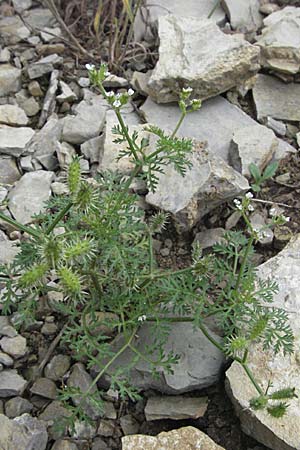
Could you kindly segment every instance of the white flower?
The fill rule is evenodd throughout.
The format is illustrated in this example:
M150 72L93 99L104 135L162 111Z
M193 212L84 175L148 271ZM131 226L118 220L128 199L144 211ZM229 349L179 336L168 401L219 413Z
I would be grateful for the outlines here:
M107 77L111 75L112 74L108 71L107 70L104 74L105 77Z
M108 91L110 92L107 92L106 96L107 94L107 97L113 97L115 95L113 91Z
M248 210L251 212L255 211L254 210L254 208L251 204L248 206Z
M130 88L127 93L128 93L129 96L133 96L134 94L134 90Z
M121 106L121 102L118 100L117 100L113 102L113 106L116 108L119 108Z
M281 217L285 222L289 222L290 221L290 217L289 217L282 215Z
M88 71L93 71L95 69L95 65L91 64L86 64L85 66Z
M272 207L271 209L270 207L269 214L272 218L273 217L277 215L276 212L276 208Z
M190 93L194 90L190 87L186 87L188 88L183 88L182 91L184 93Z
M249 192L244 196L249 199L253 198L253 194L250 192Z
M146 317L147 319L146 315L141 315L143 316L139 316L138 319L139 322L143 322L146 321Z
M238 210L242 210L242 205L240 200L236 199L234 199L233 202Z

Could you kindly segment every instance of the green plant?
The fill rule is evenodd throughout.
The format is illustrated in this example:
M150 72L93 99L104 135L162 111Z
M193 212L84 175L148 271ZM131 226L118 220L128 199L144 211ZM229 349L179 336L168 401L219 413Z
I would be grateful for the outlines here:
M251 184L251 189L255 192L260 192L261 190L261 185L266 181L274 176L278 168L278 162L272 162L265 168L263 172L258 168L258 166L253 163L249 164L249 169L250 173L254 180L254 184Z
M191 140L177 138L175 134L186 114L200 107L200 101L191 99L191 90L187 88L182 91L179 102L181 116L174 132L169 136L157 127L148 127L148 132L156 137L155 149L151 148L149 138L138 139L136 132L131 133L121 114L121 109L133 94L132 90L119 94L104 91L103 82L108 74L104 65L98 70L93 66L88 66L91 80L115 111L119 124L114 130L117 143L128 144L117 157L129 157L133 165L131 176L125 177L117 173L103 173L95 180L83 179L80 172L80 161L75 157L68 169L69 196L53 197L47 205L47 211L35 218L35 226L24 226L0 213L0 217L25 232L30 237L20 243L20 251L11 266L1 268L0 281L6 284L3 301L3 312L8 314L17 308L21 325L33 316L38 307L40 298L60 293L62 301L52 301L52 307L66 320L63 341L68 344L74 359L85 360L88 368L97 373L90 387L84 393L69 387L62 389L61 396L72 413L65 421L72 427L76 418L89 420L86 405L96 407L100 416L103 404L101 395L93 389L104 376L109 376L111 387L118 390L122 398L138 399L139 394L130 384L130 369L140 359L147 361L155 376L161 367L170 372L180 356L172 353L165 354L164 345L171 322L189 321L202 331L209 341L230 358L240 363L256 390L259 397L250 401L252 408L262 407L275 417L284 413L287 405L281 401L295 395L292 389L268 394L247 365L249 351L254 343L261 343L263 348L287 354L293 352L293 337L286 312L271 306L273 294L278 290L275 282L258 280L251 260L258 235L247 217L251 208L251 194L235 202L245 221L248 235L238 232L228 232L225 236L225 243L215 246L213 254L203 256L199 246L194 246L192 266L177 270L161 270L157 265L153 251L153 235L165 227L168 217L160 211L146 222L143 212L137 206L137 196L129 191L135 177L143 178L150 190L156 190L159 175L167 164L171 164L184 177L190 166L189 155L194 148ZM148 343L143 354L138 350L136 334L144 321L153 329L153 341ZM214 315L224 336L217 341L211 334L204 320ZM116 360L128 348L133 356L125 367L115 367ZM285 217L273 217L273 224L285 223Z

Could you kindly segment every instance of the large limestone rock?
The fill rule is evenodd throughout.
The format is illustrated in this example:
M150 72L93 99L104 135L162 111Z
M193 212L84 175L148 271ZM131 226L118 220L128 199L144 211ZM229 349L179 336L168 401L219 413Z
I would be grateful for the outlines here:
M17 449L32 450L45 450L47 445L48 435L45 423L37 419L32 417L28 414L24 414L21 416L11 420L2 414L0 414L0 427L1 431L0 436L0 446L1 450L13 450Z
M30 223L34 214L38 214L45 206L45 202L50 198L51 192L50 186L55 173L41 170L39 171L27 173L20 179L9 193L8 197L9 203L9 210L15 219L23 224Z
M248 32L255 31L262 26L262 16L259 11L260 4L259 0L222 0L222 4L229 18L231 26L234 30L238 30L244 32Z
M14 67L9 64L0 64L0 97L9 95L9 94L18 92L21 88L21 70Z
M190 450L225 450L218 445L211 439L201 431L193 427L185 427L179 429L161 433L155 437L153 436L137 435L126 436L122 438L122 450Z
M33 136L35 132L32 128L28 127L22 127L16 128L5 125L0 125L0 154L6 154L10 156L19 157L24 153L26 146Z
M164 346L164 350L165 354L172 352L181 356L178 364L173 364L173 374L169 373L162 368L157 368L159 376L154 378L152 374L150 365L145 361L141 360L136 363L130 373L130 379L132 384L139 389L143 390L154 389L167 394L177 394L197 389L202 389L215 383L219 378L222 366L224 362L224 356L219 350L210 343L200 330L195 330L193 326L190 322L170 323L170 333ZM145 352L145 347L153 342L153 327L146 323L141 326L138 332L138 336L133 343L142 354ZM134 360L135 354L130 350L125 350L125 352L111 365L112 371L129 364L128 362ZM115 348L118 349L124 344L122 336L115 340ZM109 382L109 376L105 376L104 381ZM212 332L215 339L219 340L220 338Z
M280 72L295 74L300 71L300 9L292 6L288 6L282 10L277 11L269 15L264 21L265 28L262 31L262 35L256 40L261 48L262 64L266 67L274 70Z
M229 157L229 150L234 132L241 129L250 127L257 126L257 122L237 107L222 97L219 96L204 102L200 110L187 115L177 134L180 137L194 138L199 141L207 141L209 147L213 153L228 163ZM173 131L180 116L180 112L179 107L175 104L158 104L154 102L148 97L146 101L140 109L144 115L146 122L156 125L165 130ZM275 159L280 159L289 152L295 152L294 148L282 140L278 139L278 147L275 153Z
M294 83L285 84L276 78L263 74L259 74L253 89L253 96L256 108L258 120L261 120L269 116L275 119L294 121L300 121L300 84Z
M183 3L182 0L158 0L154 2L150 0L145 0L136 17L134 24L134 29L135 39L140 42L142 39L153 40L157 33L157 22L159 17L169 14L173 14L180 17L192 12L193 17L197 19L206 19L214 8L216 3L215 0L187 0ZM211 17L217 24L222 25L224 24L226 19L224 9L219 5L215 10Z
M258 269L258 276L263 279L271 279L279 284L279 293L274 296L274 306L285 309L289 314L291 326L295 336L295 354L285 357L281 354L275 356L269 351L263 350L257 346L251 350L249 362L251 370L266 389L269 378L274 382L273 391L286 387L295 387L298 394L300 387L300 374L299 353L300 333L299 329L300 317L300 293L299 289L300 269L300 235L298 235L279 254L262 265ZM288 401L289 406L287 414L282 418L273 418L264 411L249 410L249 400L257 395L256 391L243 370L236 362L231 367L227 372L228 390L234 404L237 413L241 421L242 427L245 432L273 450L300 450L299 434L300 426L300 397Z
M165 173L159 175L159 180L155 193L149 192L146 197L146 201L153 206L169 213L172 215L179 229L186 231L191 229L199 220L210 211L221 204L242 194L248 190L249 186L247 180L241 175L230 167L221 159L215 156L203 145L196 143L190 158L192 165L191 169L189 169L184 177L177 173L172 165L165 167Z
M159 18L159 36L160 40L159 53L159 60L151 76L148 84L151 97L161 104L177 100L183 86L189 86L194 89L193 95L202 100L213 97L238 85L255 74L259 68L258 60L259 48L250 44L239 35L225 35L211 19L199 20L189 17L178 17L170 15Z

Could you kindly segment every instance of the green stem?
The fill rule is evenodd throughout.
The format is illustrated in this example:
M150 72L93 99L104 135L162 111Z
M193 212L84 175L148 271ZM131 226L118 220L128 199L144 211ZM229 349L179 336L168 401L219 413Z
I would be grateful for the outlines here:
M199 327L200 329L207 339L217 348L223 353L225 354L226 353L225 350L219 342L212 337L209 333L205 326L201 323L200 322Z
M153 244L153 240L152 235L150 229L149 231L149 259L150 277L153 273L154 267L154 259Z
M145 275L140 277L142 278L146 278L141 284L139 287L141 289L145 287L147 285L152 281L156 279L165 278L165 277L174 276L182 274L193 271L194 269L194 267L187 267L189 268L182 269L175 271L165 271L157 273L153 273L150 275Z
M73 203L71 200L62 211L58 213L56 217L46 230L45 234L48 235L51 233L56 226L63 218L66 215L73 205Z
M19 230L27 233L32 236L36 238L38 238L40 237L40 233L32 228L24 225L13 219L5 215L1 212L0 213L0 219L1 219L13 226Z
M117 109L115 109L115 113L117 117L122 130L132 153L136 162L140 161L139 160L137 152L139 150L134 144L128 132L128 130L125 124L121 114L119 110Z
M178 121L172 134L171 135L172 140L176 135L186 115L186 112L182 112L181 117L180 115L179 121Z
M243 275L244 275L245 267L247 263L249 253L251 249L252 245L254 241L254 237L252 235L249 239L245 252L242 262L239 272L235 287L235 291L237 291L240 285L241 280Z
M221 2L221 0L217 0L214 6L207 17L209 19L211 18L215 11L217 9Z
M264 394L262 390L256 381L252 372L246 363L241 363L241 365L246 373L248 377L259 394L263 396Z

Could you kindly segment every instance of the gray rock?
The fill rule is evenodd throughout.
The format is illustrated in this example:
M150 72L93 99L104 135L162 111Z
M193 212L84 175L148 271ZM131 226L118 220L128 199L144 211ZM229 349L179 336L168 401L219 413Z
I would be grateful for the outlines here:
M45 158L51 158L55 153L59 144L61 138L64 121L65 119L59 120L54 116L49 118L47 122L40 131L37 132L31 140L26 147L26 152L32 155L34 159L40 162L43 161L45 164Z
M12 358L8 355L6 353L0 352L0 363L3 365L8 367L13 366L14 362L13 358Z
M136 363L130 374L131 383L139 389L144 390L155 389L168 394L177 394L197 389L201 389L211 385L218 380L224 360L223 354L210 343L204 336L201 331L195 330L191 323L174 323L170 324L170 332L163 350L167 354L171 351L176 354L181 355L178 364L174 364L172 374L168 373L163 369L158 367L158 379L152 376L151 369L148 363L141 360ZM136 338L134 344L142 354L145 352L145 346L150 345L153 338L153 327L146 323L141 326L138 332L138 338ZM130 350L126 350L112 365L112 370L122 367L134 359L134 355ZM124 343L121 336L115 341L115 347L118 348ZM220 338L212 332L213 336L218 340ZM109 377L105 378L109 381Z
M78 448L76 444L75 443L68 440L59 440L58 442L57 440L51 448L51 450L78 450Z
M213 247L214 245L218 243L222 243L224 240L223 235L224 237L225 230L222 228L212 228L214 229L210 229L202 231L196 234L194 241L194 243L198 242L203 250Z
M14 327L12 326L10 321L8 317L6 316L0 316L0 336L15 337L18 335L18 334Z
M270 279L278 284L280 290L274 297L274 306L281 308L288 312L290 324L294 332L296 345L294 354L285 357L280 353L275 356L273 352L263 349L258 344L252 348L249 355L249 364L257 379L265 389L271 376L273 385L269 393L287 387L295 387L298 393L300 386L299 350L298 345L299 340L300 300L299 281L300 273L300 235L296 235L290 242L279 254L257 268L257 275L264 280ZM233 363L227 373L227 388L239 417L244 431L260 442L274 450L300 450L299 440L300 418L299 414L300 404L299 396L288 401L289 405L286 415L278 419L273 417L263 410L249 410L249 400L257 395L256 391L243 370L237 363Z
M0 448L4 450L22 449L31 450L45 450L47 445L48 436L45 424L37 419L27 414L23 414L23 415L12 420L3 415L0 415L0 427L1 431L0 438Z
M77 439L92 439L95 437L97 429L96 425L92 423L82 422L76 421L74 425L74 433L72 433L72 437L76 438Z
M286 134L286 126L283 122L276 120L271 117L267 117L267 121L266 123L267 127L273 130L277 135L281 136L285 136Z
M278 146L278 141L273 131L261 125L256 125L238 130L234 132L229 152L229 159L230 165L244 176L250 177L249 165L254 164L262 170L264 169L273 156Z
M231 26L234 30L238 30L244 32L248 32L255 31L262 26L262 16L259 11L260 4L259 0L239 0L238 2L234 0L222 0L223 7L229 18Z
M14 418L19 416L25 413L29 413L33 410L33 405L28 400L21 397L14 397L6 402L5 405L5 412L6 416L10 418Z
M41 333L47 336L50 336L57 333L58 329L57 325L54 323L46 323L42 326L41 331Z
M34 383L30 389L30 392L33 394L39 395L39 396L51 399L52 400L56 399L57 395L57 391L55 383L51 380L46 378L38 378Z
M0 62L3 63L9 63L11 57L9 49L7 47L3 49L0 49Z
M0 346L3 351L8 354L14 358L19 358L24 356L27 352L27 345L26 338L20 335L18 335L14 337L3 337L0 341Z
M93 443L91 449L92 450L109 450L109 448L104 440L99 437L96 437L93 441Z
M149 80L150 96L159 103L167 103L178 99L182 85L193 88L193 96L202 100L213 97L238 85L255 74L259 68L258 60L259 48L250 44L238 35L225 35L212 20L197 20L192 18L169 16L159 18L159 36L160 40L159 53L159 60Z
M81 153L85 156L85 158L89 160L91 164L98 162L99 162L101 152L103 152L104 140L104 135L97 137L89 140L83 143L80 148L81 149Z
M283 120L298 121L300 120L300 84L294 83L286 84L273 77L267 75L259 74L253 89L253 96L257 113L258 121L269 116L275 119Z
M153 40L157 32L157 22L159 17L169 14L173 14L180 17L185 16L189 13L196 19L206 19L216 5L215 0L188 0L184 3L180 0L157 0L155 3L150 0L146 0L138 12L134 24L134 29L135 39L140 42L142 39ZM225 13L220 5L215 10L211 18L218 24L223 25L226 20Z
M18 254L19 250L15 242L7 240L8 241L1 241L0 244L0 265L3 264L8 264L12 263L16 255Z
M21 156L24 152L27 144L33 136L35 132L32 128L26 127L22 127L16 128L5 125L0 125L0 154L6 154L10 156L14 156L17 157Z
M34 8L24 14L24 19L25 17L26 22L34 28L42 28L53 27L57 26L57 23L53 15L49 9L47 8L42 7L40 8Z
M53 401L45 408L41 414L39 414L39 419L48 423L48 425L53 425L53 423L61 418L67 417L71 415L71 412L64 407L60 401Z
M2 123L8 125L16 125L18 126L27 125L28 121L28 119L23 109L19 108L18 106L12 105L6 104L8 105L0 105L0 123Z
M128 414L126 415L121 417L120 420L120 425L125 436L126 435L130 435L138 433L140 425L139 424L135 418L132 415Z
M7 369L0 372L0 398L3 398L15 396L22 395L26 387L27 382L22 376L18 375L17 370Z
M229 150L233 133L239 129L258 125L256 121L246 114L240 109L232 104L219 95L218 97L205 101L200 110L187 115L177 134L180 137L194 138L199 141L207 141L209 147L213 153L220 157L228 163ZM173 131L180 117L180 111L178 105L165 105L157 104L148 97L146 101L141 108L147 122L158 126L167 131ZM295 151L293 147L279 139L279 146L274 159L279 159L288 153ZM279 152L279 147L283 149Z
M221 159L215 156L203 145L195 142L193 151L190 157L192 168L188 169L184 178L170 165L166 167L164 174L159 174L157 187L155 193L149 192L146 197L146 201L153 206L169 213L172 215L179 229L188 231L204 216L210 211L223 203L240 195L249 189L248 181L241 175L230 167Z
M162 449L166 450L181 449L183 450L188 449L215 450L225 450L224 448L218 445L211 439L201 431L193 427L190 426L167 432L162 432L155 437L153 436L138 435L126 436L122 438L122 450L158 450Z
M85 393L90 386L93 380L89 373L85 370L84 366L80 363L76 363L72 368L71 374L67 382L68 387L72 387L79 388L82 393ZM101 416L101 411L88 398L83 400L82 405L83 409L90 418L95 419ZM81 396L74 396L73 401L74 404L77 405L79 404L82 398ZM90 391L94 398L96 396L97 388L95 385Z
M276 71L291 74L297 74L300 70L300 41L299 37L300 29L300 8L289 6L281 10L274 12L264 19L265 28L262 30L262 34L258 37L257 41L261 49L262 63L265 67L270 68Z
M107 104L101 96L93 97L89 100L84 100L80 102L76 108L76 116L67 116L65 120L62 135L64 141L74 144L81 144L90 139L98 136L102 130L104 125L105 115L107 108Z
M29 66L27 70L29 78L32 80L38 78L39 78L47 74L53 72L54 68L62 64L63 62L63 58L55 54L53 54L45 57L34 63Z
M32 0L13 0L13 5L16 12L21 13L25 11L26 10L30 9L32 5Z
M32 96L36 97L40 97L43 96L43 92L38 81L34 80L35 81L31 81L28 86L28 90Z
M0 97L9 95L10 94L18 92L21 88L21 70L14 67L9 64L0 64Z
M8 190L3 186L1 186L1 174L0 176L0 204L4 201L8 193ZM1 162L0 163L1 166ZM0 160L1 161L1 158Z
M60 80L59 85L61 90L61 94L59 94L56 98L59 103L68 102L74 102L77 98L77 96L72 90L65 82L61 81Z
M207 409L208 403L207 397L194 397L172 396L164 396L160 397L150 397L147 401L144 413L147 421L169 419L173 420L196 419L203 417Z
M10 45L15 44L25 39L27 39L30 35L30 31L24 24L19 16L16 15L11 17L4 17L0 18L0 33L6 45Z
M9 201L9 207L10 211L15 218L15 219L24 224L26 223L30 223L34 214L38 214L45 206L45 202L50 198L51 192L50 187L55 173L40 170L40 171L26 173L15 185L9 193L8 197Z
M56 152L59 164L61 169L64 170L70 165L73 159L73 158L76 154L76 152L73 146L72 146L66 142L61 142L63 143L58 143L57 146Z
M49 42L56 38L61 36L61 31L60 27L56 27L52 28L48 27L45 27L41 33L41 37L44 42Z

